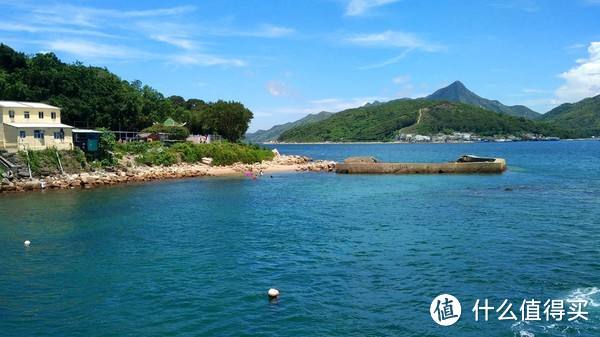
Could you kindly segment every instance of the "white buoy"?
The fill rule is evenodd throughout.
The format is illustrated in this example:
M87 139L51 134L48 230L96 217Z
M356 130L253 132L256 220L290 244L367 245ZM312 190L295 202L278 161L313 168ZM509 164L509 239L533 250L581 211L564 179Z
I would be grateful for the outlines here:
M29 240L25 240L24 242L24 246L26 247L30 246L31 242Z
M270 298L274 298L278 297L280 293L279 290L278 290L274 288L270 288L268 291L268 295Z

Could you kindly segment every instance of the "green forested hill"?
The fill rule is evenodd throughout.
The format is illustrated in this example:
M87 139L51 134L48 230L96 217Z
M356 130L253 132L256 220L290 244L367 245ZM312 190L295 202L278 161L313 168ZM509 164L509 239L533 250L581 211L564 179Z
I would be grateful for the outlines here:
M245 136L246 140L250 142L257 143L277 140L282 133L294 127L306 124L320 121L330 117L334 113L323 111L316 114L310 114L296 121L274 126L267 130L259 130L253 133L247 133Z
M451 132L455 131L476 133L482 135L537 133L549 136L553 135L564 136L562 131L547 124L526 119L501 114L467 104L418 99L416 100L398 100L376 105L347 110L337 113L325 120L293 128L285 132L279 137L280 141L292 142L345 141L388 141L393 140L400 130L406 133L434 134L442 132Z
M297 142L340 141L372 141L389 140L393 138L395 131L413 124L417 121L417 112L420 107L424 107L432 103L421 100L398 100L376 105L372 105L341 111L322 121L293 128L285 132L279 137L279 141Z
M540 117L540 114L522 105L508 106L496 100L490 100L479 96L466 88L464 84L459 81L456 81L448 86L440 89L425 98L425 99L447 101L460 103L464 103L484 108L485 109L500 113L517 117L523 117L531 119L535 119Z
M87 66L80 63L70 64L63 63L52 53L42 53L32 56L15 51L7 45L0 44L0 100L43 102L58 106L62 109L62 122L81 127L103 127L115 130L139 130L171 117L180 122L186 122L186 126L194 133L219 133L229 139L235 140L244 134L253 114L240 103L219 101L214 103L209 103L193 98L186 100L179 96L166 97L156 90L138 81L127 82L104 68Z
M600 136L600 95L584 99L576 103L565 103L553 109L542 116L542 120L547 121L559 127L569 130L578 137Z

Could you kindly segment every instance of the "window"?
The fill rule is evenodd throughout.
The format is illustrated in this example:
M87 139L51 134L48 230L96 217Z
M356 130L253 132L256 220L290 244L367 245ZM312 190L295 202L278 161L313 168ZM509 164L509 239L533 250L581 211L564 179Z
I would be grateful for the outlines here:
M43 139L44 137L44 131L42 130L34 130L34 138L37 139Z
M21 139L25 139L26 137L26 131L19 131L19 136Z
M24 117L25 119L29 119L30 117L30 112L28 111L24 111Z
M44 117L44 113L45 112L41 111L38 113L39 119L43 119Z
M9 117L10 119L14 119L15 117L15 111L13 110L9 110Z
M64 139L64 134L60 132L54 132L54 139L56 140L60 140Z
M57 114L55 113L57 112L51 112L51 119L56 119Z

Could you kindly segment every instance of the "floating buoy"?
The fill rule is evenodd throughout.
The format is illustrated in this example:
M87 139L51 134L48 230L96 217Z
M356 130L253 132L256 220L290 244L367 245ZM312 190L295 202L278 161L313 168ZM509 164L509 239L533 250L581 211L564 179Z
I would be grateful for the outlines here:
M31 242L29 240L25 240L24 242L24 246L26 246L26 247L30 246Z
M280 293L279 290L278 290L274 288L270 288L268 291L268 296L273 299L278 297Z

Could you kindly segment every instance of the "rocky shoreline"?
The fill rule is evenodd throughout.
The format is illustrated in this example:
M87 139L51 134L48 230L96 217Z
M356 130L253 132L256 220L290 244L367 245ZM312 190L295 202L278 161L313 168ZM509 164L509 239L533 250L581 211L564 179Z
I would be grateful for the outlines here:
M326 161L320 160L314 161L307 157L290 155L280 155L270 161L252 164L237 164L226 166L212 166L200 163L192 164L183 163L171 166L145 166L123 167L113 170L101 170L90 172L49 176L37 178L13 178L3 177L0 181L0 193L34 191L61 189L91 188L101 186L161 180L200 177L239 176L259 177L263 174L267 174L279 172L301 172L305 171L320 172L330 172L334 171L336 163L332 161Z

